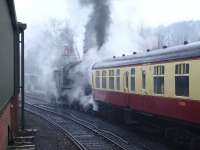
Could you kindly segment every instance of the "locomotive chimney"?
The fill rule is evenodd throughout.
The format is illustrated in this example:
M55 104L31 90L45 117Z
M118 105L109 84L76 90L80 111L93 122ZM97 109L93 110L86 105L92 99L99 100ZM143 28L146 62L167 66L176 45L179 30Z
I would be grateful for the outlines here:
M113 59L117 58L115 57L117 56L113 56Z
M145 50L148 52L150 52L150 49Z
M125 56L125 54L121 55L124 56Z

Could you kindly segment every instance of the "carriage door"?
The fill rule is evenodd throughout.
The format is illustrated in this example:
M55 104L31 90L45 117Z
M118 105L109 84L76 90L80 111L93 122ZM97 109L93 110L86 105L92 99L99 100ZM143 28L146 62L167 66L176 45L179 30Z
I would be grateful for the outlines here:
M127 106L128 105L129 93L129 71L125 71L124 73L123 80L123 91L125 94L124 101L125 99L125 105Z
M129 72L127 71L125 72L124 73L124 83L123 81L124 85L124 91L125 93L129 93Z
M142 72L142 93L146 95L147 94L146 91L146 70L143 69Z

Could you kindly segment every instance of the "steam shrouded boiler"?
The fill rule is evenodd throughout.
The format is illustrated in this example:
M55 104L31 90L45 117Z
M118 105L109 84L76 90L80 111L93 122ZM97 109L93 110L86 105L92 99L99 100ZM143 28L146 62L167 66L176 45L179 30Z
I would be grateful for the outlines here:
M89 95L91 92L91 87L88 79L83 72L82 72L75 68L83 62L81 61L77 50L73 48L68 48L70 47L66 46L65 45L64 54L62 57L62 63L60 64L60 68L56 69L54 72L54 77L56 86L57 94L58 94L57 97L56 101L55 99L51 102L58 104L72 104L72 101L70 96L71 92L79 88L83 89L85 95Z

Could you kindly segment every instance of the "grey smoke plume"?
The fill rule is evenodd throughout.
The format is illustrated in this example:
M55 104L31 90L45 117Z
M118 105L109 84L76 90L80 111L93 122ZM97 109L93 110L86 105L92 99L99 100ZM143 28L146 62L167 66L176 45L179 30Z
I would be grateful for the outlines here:
M92 16L96 18L96 21L95 26L96 34L97 44L99 48L103 45L106 39L106 36L109 24L109 20L110 20L109 16L110 12L108 4L108 0L96 0L98 1L93 1L94 3L94 16Z
M85 39L85 48L84 46L85 51L97 45L98 49L100 49L106 41L107 36L109 28L110 22L110 0L80 0L80 2L83 6L91 4L93 7L93 11L90 17L89 21L86 26ZM94 38L95 38L95 40L91 39Z

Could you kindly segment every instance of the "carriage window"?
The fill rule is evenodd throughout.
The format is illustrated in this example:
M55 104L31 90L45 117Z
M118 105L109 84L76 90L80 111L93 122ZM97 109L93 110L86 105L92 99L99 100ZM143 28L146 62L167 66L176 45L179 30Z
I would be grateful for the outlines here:
M182 63L184 64L177 64L175 67L175 92L176 96L189 96L189 64L188 64Z
M96 88L100 88L100 71L96 71Z
M114 70L109 70L109 87L110 89L114 89Z
M117 69L116 74L116 84L117 90L120 90L120 69Z
M157 94L164 94L164 76L165 72L164 68L165 70L164 66L155 66L154 69L154 93Z
M135 91L135 68L131 68L131 91Z
M142 70L142 89L146 89L146 71L144 70Z
M106 71L104 71L106 70L102 71L102 88L106 88L107 87L106 82L106 77L107 79L106 75Z

